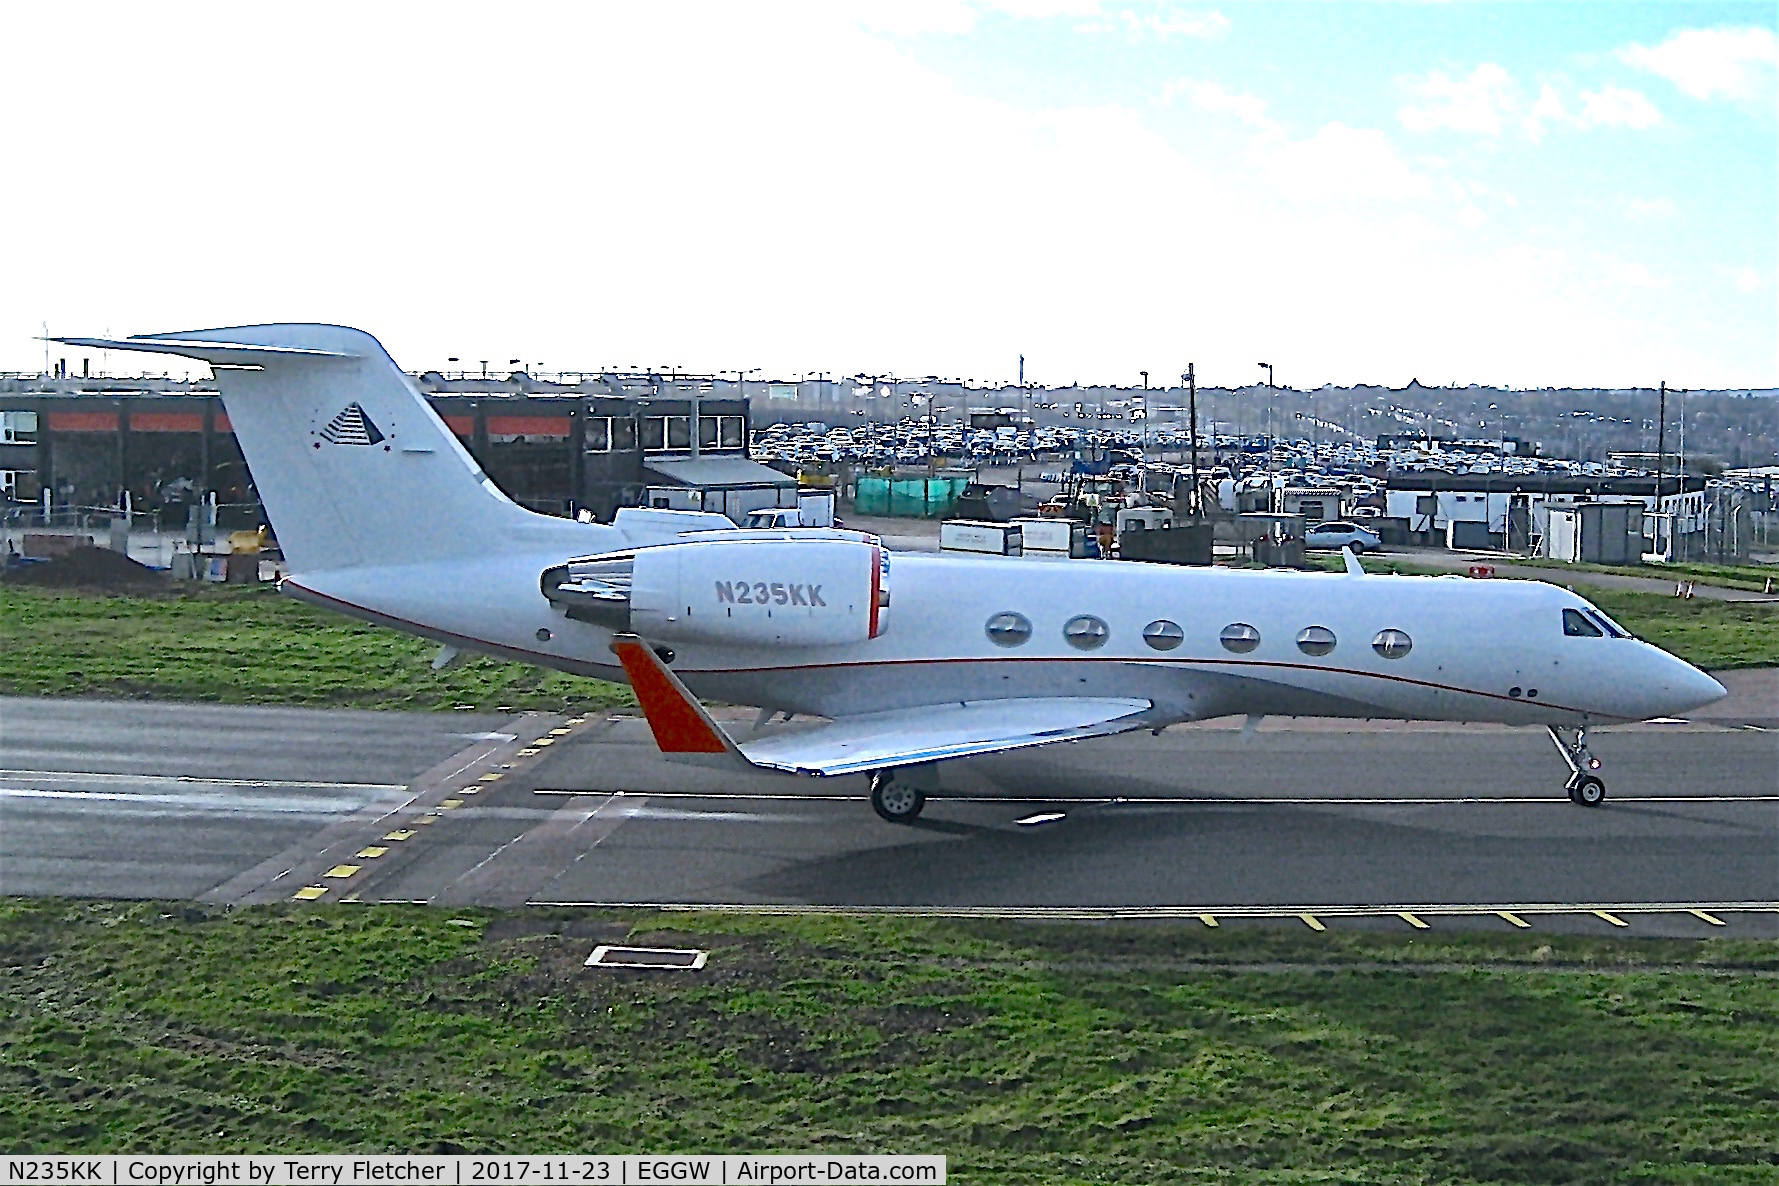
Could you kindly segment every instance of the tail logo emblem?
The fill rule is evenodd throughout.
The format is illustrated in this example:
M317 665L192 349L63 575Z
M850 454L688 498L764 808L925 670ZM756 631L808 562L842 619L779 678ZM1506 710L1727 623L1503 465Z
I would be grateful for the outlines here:
M359 403L353 401L341 411L319 432L321 439L331 444L368 446L384 441L384 435L369 418Z

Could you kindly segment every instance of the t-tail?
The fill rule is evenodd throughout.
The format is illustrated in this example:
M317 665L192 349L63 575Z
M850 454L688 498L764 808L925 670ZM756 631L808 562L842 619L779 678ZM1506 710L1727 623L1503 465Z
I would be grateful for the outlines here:
M292 573L445 562L533 548L567 555L625 546L617 531L532 512L512 502L489 478L375 338L359 330L323 324L270 324L147 335L125 339L57 338L68 345L184 356L210 363L231 425Z

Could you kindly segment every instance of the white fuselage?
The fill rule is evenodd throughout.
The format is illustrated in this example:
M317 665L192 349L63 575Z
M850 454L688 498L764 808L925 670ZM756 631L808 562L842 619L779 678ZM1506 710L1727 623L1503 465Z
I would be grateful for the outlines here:
M1636 639L1564 634L1563 609L1592 609L1583 599L1546 583L1192 568L1107 561L1057 563L896 552L891 565L889 624L881 638L824 647L729 647L674 643L673 669L699 696L829 717L946 701L1055 696L1123 696L1150 699L1164 719L1185 720L1236 714L1310 715L1568 725L1642 719L1684 711L1722 696L1721 686L1690 665ZM291 577L284 587L294 595L460 647L620 682L624 678L609 650L612 630L567 618L540 594L538 573L566 557L554 552L504 554L476 561L340 570ZM1104 643L1086 651L1070 644L1063 626L1078 615L1093 615L1108 627ZM1017 646L996 645L985 628L991 616L1023 615L1032 630ZM1179 626L1179 645L1160 651L1144 640L1145 627L1159 620ZM1254 627L1260 641L1244 653L1231 652L1219 639L1226 626ZM1413 644L1401 657L1385 657L1372 644L1385 629L1402 632ZM1333 632L1335 645L1324 653L1305 651L1296 640L1310 626Z

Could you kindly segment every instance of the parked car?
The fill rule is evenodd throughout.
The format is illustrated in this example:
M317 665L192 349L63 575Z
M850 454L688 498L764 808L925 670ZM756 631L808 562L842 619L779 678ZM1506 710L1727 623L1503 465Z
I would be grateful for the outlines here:
M1307 526L1305 532L1305 547L1309 549L1349 549L1357 553L1378 549L1381 545L1381 537L1375 532L1346 521L1331 521Z

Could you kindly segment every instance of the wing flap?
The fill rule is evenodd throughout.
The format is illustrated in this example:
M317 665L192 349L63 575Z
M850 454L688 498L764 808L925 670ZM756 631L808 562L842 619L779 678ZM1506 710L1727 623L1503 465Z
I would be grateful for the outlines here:
M1147 726L1152 703L1146 699L1084 698L1024 698L947 703L840 718L829 724L743 743L738 747L743 757L756 766L792 773L819 775L839 775L898 765L910 765L1123 732Z

